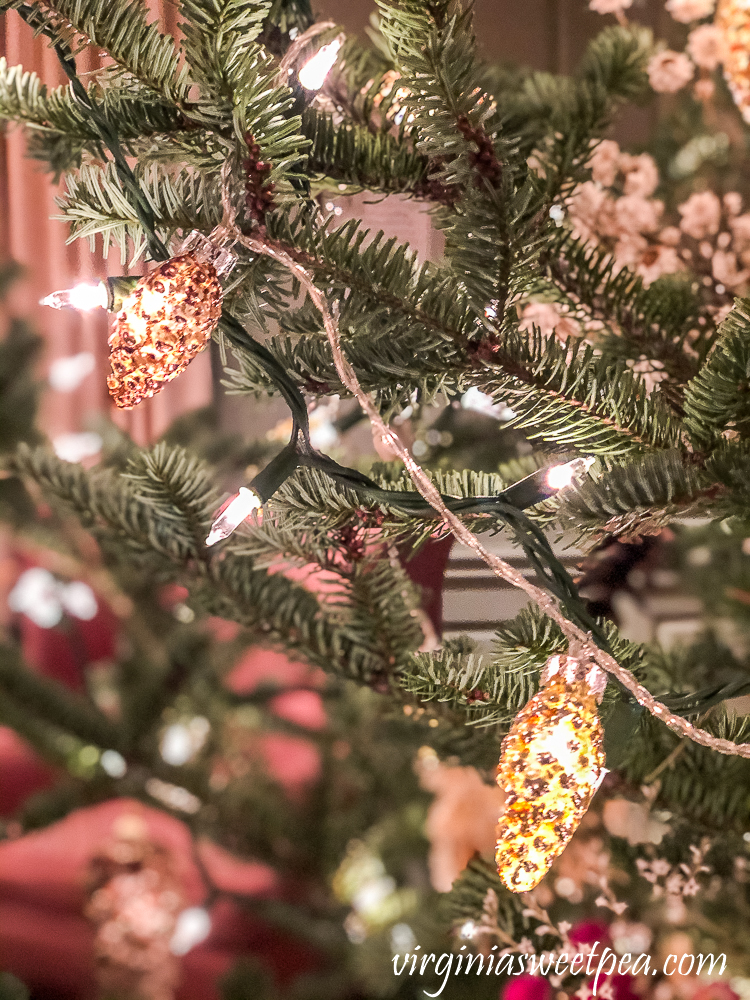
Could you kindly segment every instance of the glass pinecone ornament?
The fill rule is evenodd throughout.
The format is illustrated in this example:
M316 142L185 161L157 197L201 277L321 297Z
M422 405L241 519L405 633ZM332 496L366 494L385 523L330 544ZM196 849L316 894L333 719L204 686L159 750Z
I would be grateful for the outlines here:
M724 42L724 75L733 98L746 122L750 123L750 0L719 0L715 19L715 23L722 33Z
M538 884L570 840L606 773L602 726L596 709L606 684L606 676L596 665L568 656L552 656L543 670L541 688L520 712L503 742L496 780L505 795L505 811L498 824L495 857L499 876L510 892L530 891Z
M112 374L106 378L110 394L118 408L130 409L159 392L165 384L180 375L197 354L205 348L221 316L222 291L215 266L191 252L169 259L140 280L116 317L109 340Z
M179 962L170 949L178 915L185 905L181 886L176 875L173 857L166 848L151 840L145 821L138 815L124 814L115 821L112 836L91 860L89 866L89 898L84 912L95 929L94 950L96 975L100 996L120 1000L173 1000L179 977Z

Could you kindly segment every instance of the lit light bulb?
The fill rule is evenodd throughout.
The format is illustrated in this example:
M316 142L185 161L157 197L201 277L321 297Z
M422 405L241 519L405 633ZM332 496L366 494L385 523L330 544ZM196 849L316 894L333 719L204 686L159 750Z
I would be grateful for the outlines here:
M121 778L127 773L127 764L124 757L117 751L109 749L103 752L100 759L100 764L105 773L114 778Z
M212 928L210 914L202 907L191 907L182 911L177 918L174 933L170 942L170 950L174 955L181 956L185 955L209 936Z
M176 723L168 726L163 735L160 746L161 757L171 766L181 766L188 762L193 755L193 748L189 730L184 724Z
M546 474L545 479L546 485L550 488L556 490L562 489L570 485L576 475L584 473L592 466L595 460L593 457L584 457L575 459L567 463L550 468Z
M394 877L387 875L368 880L358 888L352 899L352 907L358 914L366 916L376 914L385 900L396 891L396 883Z
M160 745L161 756L167 763L173 766L182 766L192 759L202 748L210 730L210 725L207 719L201 716L196 716L187 723L181 722L171 724L164 731Z
M298 73L299 81L305 89L313 91L318 90L322 87L331 69L335 63L343 42L342 38L336 38L331 42L321 47L301 68Z
M59 599L59 583L50 572L40 567L33 567L22 573L7 598L7 605L12 612L23 613L41 628L52 628L62 620L63 609Z
M62 605L67 612L80 620L90 621L98 614L98 604L93 590L85 583L81 581L74 581L60 588L60 600Z
M261 507L262 503L258 495L253 491L241 486L238 495L234 497L213 523L209 534L206 540L206 545L211 546L224 539L228 538L251 513Z
M86 312L98 308L107 308L109 299L107 287L102 281L95 284L89 283L79 283L71 289L56 291L40 300L40 304L57 309L67 307Z

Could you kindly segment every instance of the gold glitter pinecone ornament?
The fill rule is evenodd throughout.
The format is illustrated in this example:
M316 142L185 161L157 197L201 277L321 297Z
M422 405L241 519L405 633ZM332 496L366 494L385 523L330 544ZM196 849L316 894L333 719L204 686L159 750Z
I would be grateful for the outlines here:
M724 44L724 75L733 98L746 122L750 123L750 0L719 0L714 24L721 30Z
M496 780L505 795L506 807L498 825L495 857L498 873L504 885L513 892L529 891L538 884L571 838L606 772L602 729L596 707L606 684L606 676L595 664L583 662L569 655L551 657L542 675L542 687L519 713L502 745Z
M118 407L128 409L159 392L165 383L180 375L192 360L207 344L221 316L222 291L214 264L200 260L193 254L185 254L168 260L140 280L116 317L109 341L112 373L107 379L110 394Z

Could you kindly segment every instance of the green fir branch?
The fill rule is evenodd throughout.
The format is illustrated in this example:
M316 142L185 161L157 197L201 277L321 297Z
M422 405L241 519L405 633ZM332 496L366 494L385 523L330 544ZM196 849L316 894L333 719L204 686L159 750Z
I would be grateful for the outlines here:
M513 91L496 95L502 111L504 131L518 141L520 154L524 159L533 152L540 164L539 188L541 197L548 204L563 198L576 183L586 179L585 167L592 150L591 139L601 135L622 102L636 100L647 90L646 63L653 45L650 32L639 26L611 26L590 41L577 72L570 77L541 72L530 73Z
M119 245L123 264L127 258L130 240L135 249L134 258L138 258L145 248L145 236L129 194L125 189L113 164L109 163L105 168L86 163L78 171L67 176L66 193L57 202L61 210L60 218L69 223L71 235L69 241L86 237L94 249L97 234L102 236L104 256L112 244ZM153 210L159 235L167 242L177 231L198 228L209 232L221 219L220 193L217 188L215 175L195 172L187 168L175 175L152 164L136 172L143 194Z
M495 727L495 735L506 732L518 712L538 690L540 675L549 657L567 649L567 641L559 627L534 606L529 606L499 628L495 637L492 656L487 658L449 644L437 654L416 654L409 669L400 679L401 685L422 702L437 701L462 716L466 725ZM617 660L641 676L643 651L637 645L621 640L613 623L604 622L604 629ZM616 698L616 691L610 685L602 711L606 718Z
M268 230L303 264L315 273L332 299L338 302L340 323L350 361L361 375L364 388L378 392L382 408L388 412L406 404L414 390L429 399L445 388L462 389L472 384L509 402L518 414L518 425L529 429L530 436L598 454L620 454L652 447L675 447L681 428L664 403L656 396L648 396L643 383L623 362L595 355L591 348L574 339L561 346L554 336L545 339L535 330L530 337L512 327L488 346L477 343L482 331L470 301L457 289L449 272L428 264L419 266L404 246L379 234L367 244L367 234L355 220L333 230L299 222L291 227L285 217L271 217ZM326 338L322 335L270 341L269 349L302 386L311 381L325 385L327 392L342 391ZM259 381L254 364L241 361L243 369L235 379L235 388L251 391L267 387L267 380Z
M688 386L685 397L685 426L696 447L707 449L716 444L719 438L727 432L746 438L750 430L750 299L737 299L732 310L721 325L717 341L705 364Z
M0 646L0 688L3 698L7 697L18 707L64 731L73 734L83 741L105 748L118 748L121 742L117 727L91 702L60 684L26 667L15 649Z
M34 7L38 23L45 23L45 30L50 32L53 43L60 43L66 48L75 48L76 39L83 38L89 45L105 50L116 63L134 77L168 101L178 105L187 100L189 85L184 69L179 68L178 53L172 38L160 32L156 23L148 20L148 8L144 0L47 0L44 8ZM17 1L7 6L21 6Z
M419 151L431 165L431 178L461 196L451 210L435 215L446 236L445 254L480 317L491 302L501 317L522 284L521 273L527 267L530 276L529 248L531 234L529 210L534 181L528 177L525 162L518 160L514 146L501 133L498 106L482 88L484 77L478 68L470 12L456 13L447 5L431 5L419 11L409 2L382 5L381 30L389 43L408 92L402 102Z
M345 121L335 124L332 115L319 112L312 108L306 108L302 116L302 132L310 143L307 155L307 171L323 180L329 178L334 181L370 191L421 194L424 190L426 174L426 162L422 157L387 133L379 132L373 133L364 126Z
M618 268L611 254L599 247L576 239L567 231L561 233L541 255L541 263L546 275L569 314L585 321L597 320L609 334L598 338L601 348L611 356L637 360L645 356L660 363L664 371L679 384L683 384L696 373L696 361L684 349L688 336L705 316L693 285L682 276L666 276L646 289L641 278L627 268Z
M524 939L530 942L537 954L554 948L559 942L552 933L547 933L540 920L531 915L522 894L511 893L502 883L493 864L485 858L476 855L469 862L442 903L442 909L451 924L457 928L468 921L477 924L485 923L491 928L496 928L504 935L500 940L502 949L509 941L520 942ZM511 965L515 957L514 974L526 968L526 955L511 956ZM506 958L503 968L508 969L508 962ZM500 958L498 954L497 961L500 967Z
M696 512L714 498L716 490L708 475L686 455L674 450L646 455L626 464L604 463L600 473L573 485L561 495L556 517L563 528L577 532L582 536L592 533L595 538L601 535L627 536L655 532L676 517Z
M21 440L35 440L38 436L34 423L42 387L34 378L32 367L42 351L43 341L20 320L12 319L0 343L0 455L8 454Z
M523 428L532 440L541 440L579 449L590 454L621 454L653 448L673 448L679 441L681 427L664 402L656 394L648 395L643 382L623 361L599 354L575 336L561 344L554 333L545 338L535 326L530 334L511 329L493 355L495 372L489 367L477 383L484 391L506 401L517 414L512 425Z
M283 648L328 671L366 683L392 675L397 668L390 650L399 649L416 634L410 607L404 608L404 590L408 586L400 570L387 566L368 576L373 566L361 567L361 576L342 584L350 587L348 611L341 602L329 603L280 573L257 568L252 558L235 551L230 546L209 555L201 544L216 510L208 474L183 451L161 445L137 458L128 477L104 471L87 472L79 465L63 462L44 449L18 448L14 464L19 474L34 480L48 496L61 502L77 516L116 563L128 562L159 579L179 582L189 588L192 600L207 612L242 624L259 642ZM363 609L376 603L382 607L380 626L374 635ZM390 573L388 584L382 582L380 573Z
M261 32L270 8L270 0L180 0L180 11L185 19L180 25L183 36L183 50L194 77L199 80L215 99L227 98L231 104L235 90L247 81L255 63L259 46L254 44Z
M84 151L93 157L102 158L102 144L98 130L90 121L68 87L47 88L35 73L26 71L20 66L9 66L4 58L0 58L0 119L23 124L27 130L27 154L46 163L57 177L79 166ZM162 146L164 155L174 159L184 155L186 146L197 154L210 142L206 132L196 127L172 105L162 100L149 89L136 86L125 92L93 82L88 89L89 97L100 105L108 120L117 122L118 135L126 151L133 156L155 143Z
M679 815L682 819L712 831L745 830L750 819L750 798L746 792L750 775L750 763L746 758L720 755L689 740L682 741L647 713L643 713L638 731L630 743L622 767L625 776L635 785L641 785L645 778L672 755L668 765L659 772L658 805ZM750 720L749 716L731 717L720 711L700 725L714 736L736 742L746 742L750 736Z

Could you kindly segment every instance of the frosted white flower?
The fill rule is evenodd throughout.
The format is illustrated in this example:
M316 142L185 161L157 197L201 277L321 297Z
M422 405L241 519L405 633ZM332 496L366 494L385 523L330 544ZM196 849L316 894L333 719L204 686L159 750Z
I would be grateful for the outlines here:
M676 92L686 85L693 77L695 69L694 65L687 55L670 50L665 50L652 56L647 65L647 73L653 90L660 93L672 93Z
M686 24L696 20L701 20L707 17L713 13L715 5L715 0L666 0L665 7L672 17L678 22Z

